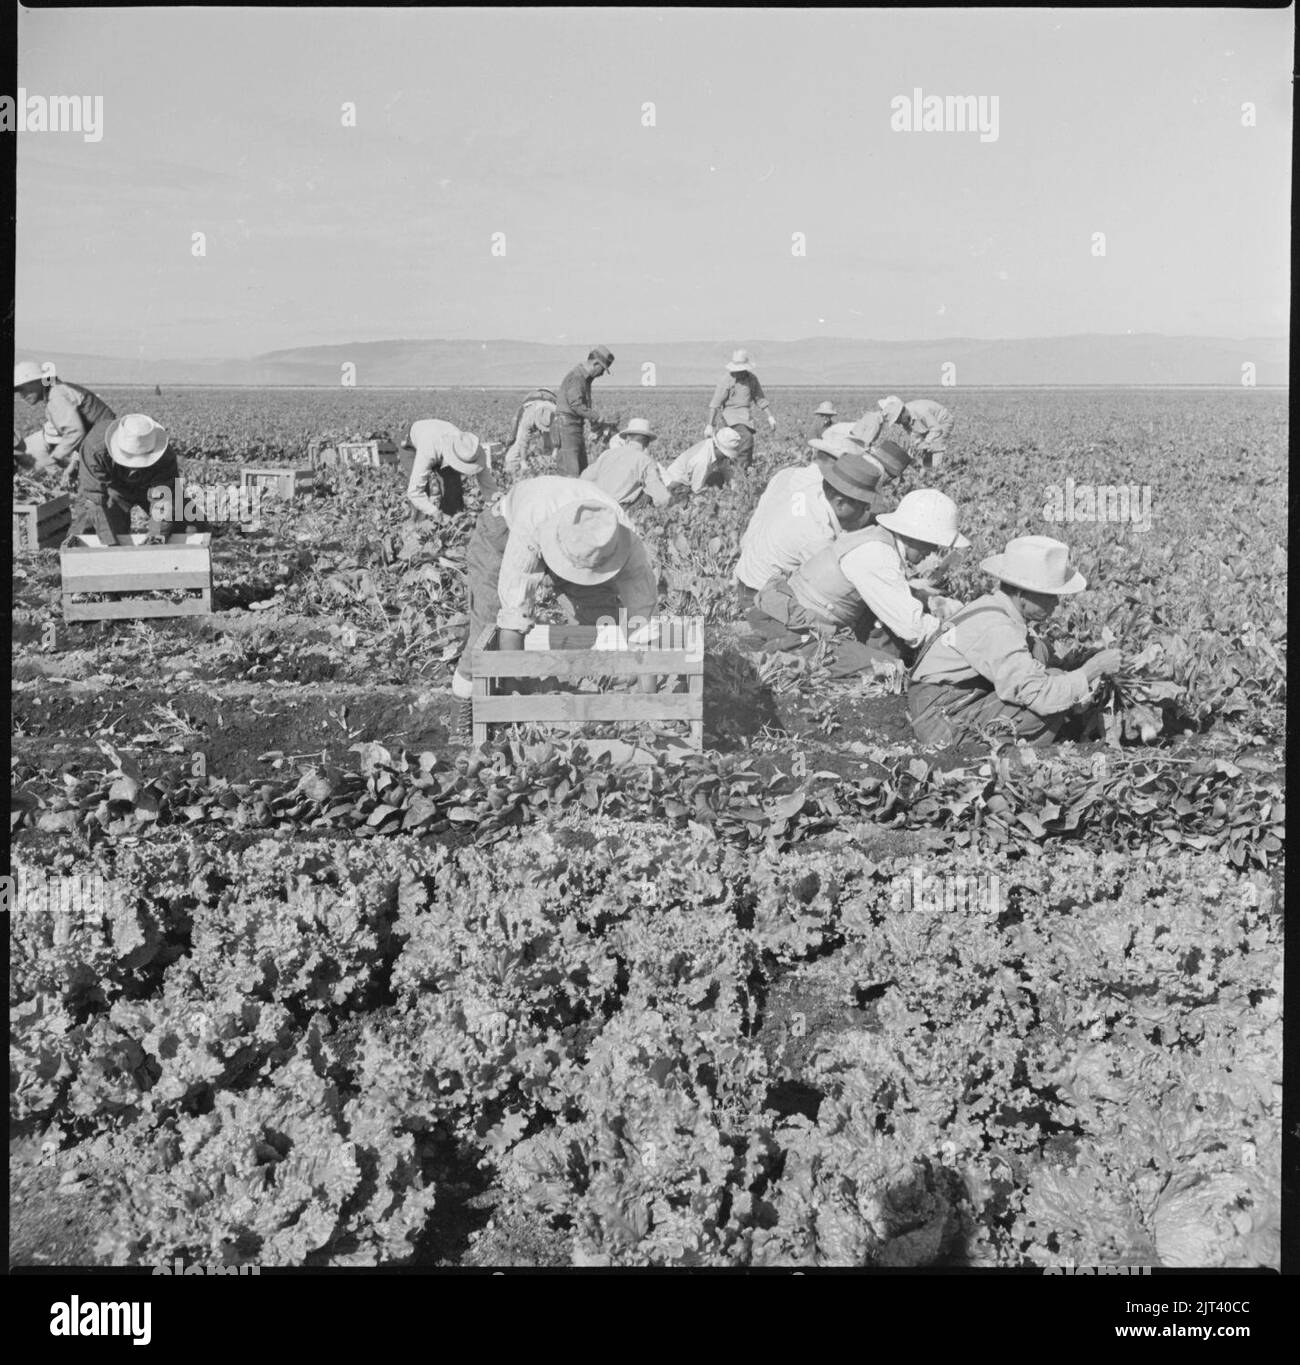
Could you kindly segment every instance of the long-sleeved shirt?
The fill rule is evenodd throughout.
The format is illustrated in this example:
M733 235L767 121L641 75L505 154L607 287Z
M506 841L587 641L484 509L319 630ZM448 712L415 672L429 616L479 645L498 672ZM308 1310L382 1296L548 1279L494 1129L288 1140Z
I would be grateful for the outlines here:
M566 374L560 386L556 408L556 416L562 422L600 421L600 415L592 406L592 395L591 388L594 376L589 374L585 362L576 366Z
M688 485L693 493L701 491L706 480L718 463L719 457L714 438L705 438L680 454L668 464L659 468L665 486L670 489L675 485Z
M775 474L760 498L741 541L741 553L734 573L740 583L759 591L774 578L791 573L820 549L841 533L842 528L824 493L821 469L816 464L787 468Z
M659 469L648 449L631 440L625 440L616 445L612 444L583 471L581 478L594 484L610 495L622 506L628 506L637 501L643 493L648 494L656 506L665 506L672 498L661 477Z
M754 425L751 412L753 405L767 411L769 403L756 376L752 375L733 375L729 373L727 378L719 382L710 401L710 424L716 428L720 426ZM723 420L718 422L719 413Z
M587 481L560 476L546 476L520 481L500 501L496 509L510 530L498 578L499 610L497 624L502 629L526 633L533 625L536 594L548 574L540 546L540 528L573 502L606 501L632 536L632 550L625 565L609 584L621 605L627 608L629 617L653 615L658 602L658 576L646 548L632 528L632 523L614 498Z
M74 451L92 426L103 418L114 419L115 413L102 399L82 386L56 379L50 385L44 397L46 414L45 429L51 457L56 460L61 460ZM56 441L50 441L50 433L57 433Z
M179 476L179 467L176 453L169 448L153 465L142 467L123 466L114 461L106 449L87 450L83 445L79 457L78 494L96 501L106 501L111 493L116 499L148 508L148 491L155 486L173 489Z
M1089 698L1093 688L1084 670L1065 671L1048 667L1047 649L1038 641L1030 642L1028 626L1013 600L999 589L972 601L941 631L917 664L912 682L959 684L981 676L990 682L999 699L1010 704L1023 706L1039 716L1054 716Z
M912 421L912 432L923 449L942 448L955 422L954 414L934 400L920 399L907 401L906 409Z
M881 541L870 540L854 548L840 559L840 569L882 625L899 639L910 645L917 645L940 627L939 618L926 612L922 604L912 593L905 571L905 562L895 540L893 548Z
M411 426L409 439L415 450L406 497L419 511L429 516L440 516L443 504L443 484L436 474L443 466L446 455L452 453L454 439L462 433L454 424L440 419L422 419ZM499 492L493 472L485 467L476 475L479 492L485 500Z

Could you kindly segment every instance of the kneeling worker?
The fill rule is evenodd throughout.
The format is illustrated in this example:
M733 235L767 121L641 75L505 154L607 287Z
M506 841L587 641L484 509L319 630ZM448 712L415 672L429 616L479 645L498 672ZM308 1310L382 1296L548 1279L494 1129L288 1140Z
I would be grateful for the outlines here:
M406 446L415 452L406 496L418 514L437 523L466 510L464 479L474 476L479 497L485 502L496 495L498 488L477 435L463 431L450 422L439 419L422 419L412 424Z
M944 746L976 737L979 727L998 721L1009 721L1019 738L1037 746L1053 743L1071 708L1089 700L1097 679L1118 672L1123 660L1118 650L1104 649L1072 672L1051 667L1047 646L1031 636L1031 627L1048 619L1064 596L1076 594L1086 588L1086 580L1068 565L1068 546L1052 538L1032 535L1011 539L1004 552L982 561L981 568L999 581L998 590L977 598L951 618L926 647L912 670L908 693L909 711L915 735L922 743Z
M78 463L73 457L83 450L102 453L108 428L116 419L116 414L102 398L80 385L58 379L52 367L47 371L35 361L21 361L14 366L14 392L30 406L45 405L44 435L39 449L29 451L36 457L39 472L44 476L57 470L66 485Z
M729 427L723 427L677 456L672 462L660 469L664 484L671 491L686 490L696 494L706 487L722 487L732 478L734 469L733 462L742 454L744 439L743 434Z
M653 616L658 602L658 577L648 552L618 502L591 483L578 478L543 476L518 482L495 506L480 513L466 550L466 572L470 623L464 651L452 679L453 695L461 700L460 727L467 742L470 734L472 685L468 652L476 648L523 649L524 638L534 622L535 600L542 583L549 579L556 592L567 599L579 624L593 625L625 608L629 618ZM643 691L656 691L656 678L648 674L639 680Z
M873 661L898 662L938 631L942 621L961 605L914 589L905 572L939 550L953 551L970 545L957 529L957 508L950 498L937 490L923 489L908 493L893 512L877 514L873 525L838 536L788 577L769 584L757 597L757 608L787 628L791 641L807 631L828 637L841 630L852 632L859 646L838 649L835 672L842 674L868 667Z

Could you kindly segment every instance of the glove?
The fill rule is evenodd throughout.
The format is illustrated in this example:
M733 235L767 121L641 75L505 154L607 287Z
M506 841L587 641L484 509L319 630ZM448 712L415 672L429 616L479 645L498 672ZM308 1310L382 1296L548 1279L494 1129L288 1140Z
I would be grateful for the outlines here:
M777 426L777 423L775 417L769 413L768 416L768 421L770 430L775 431Z

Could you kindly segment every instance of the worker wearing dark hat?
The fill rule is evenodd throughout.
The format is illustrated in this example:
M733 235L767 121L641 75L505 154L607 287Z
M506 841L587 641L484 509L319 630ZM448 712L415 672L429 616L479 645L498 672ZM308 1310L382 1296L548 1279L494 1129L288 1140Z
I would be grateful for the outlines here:
M614 361L613 353L605 346L597 346L590 351L586 361L574 367L564 378L559 389L555 413L559 439L558 462L560 475L568 477L580 477L587 465L584 423L589 422L595 429L617 429L618 421L605 419L593 409L591 387L593 380L608 372Z

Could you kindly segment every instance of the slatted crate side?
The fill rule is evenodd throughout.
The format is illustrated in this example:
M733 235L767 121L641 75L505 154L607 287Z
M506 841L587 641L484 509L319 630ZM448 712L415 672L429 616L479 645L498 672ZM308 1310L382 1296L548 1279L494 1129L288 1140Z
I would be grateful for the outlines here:
M69 547L61 552L62 602L65 621L171 616L211 613L212 576L210 534L175 535L162 545L143 544L144 537L132 537L131 543L109 546L86 544ZM178 589L197 594L176 602L161 602L130 595ZM112 600L101 602L78 601L84 594L113 594Z
M380 463L379 444L375 441L367 442L339 442L335 448L338 462L345 466L378 467Z
M277 495L285 499L314 490L315 474L313 468L281 467L250 467L240 470L240 487L273 485Z
M68 493L39 503L17 503L13 505L13 550L28 551L39 548L47 548L57 545L65 536L71 521L72 498Z

